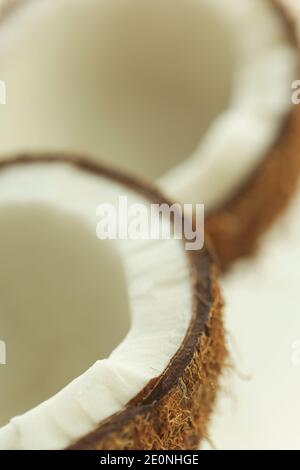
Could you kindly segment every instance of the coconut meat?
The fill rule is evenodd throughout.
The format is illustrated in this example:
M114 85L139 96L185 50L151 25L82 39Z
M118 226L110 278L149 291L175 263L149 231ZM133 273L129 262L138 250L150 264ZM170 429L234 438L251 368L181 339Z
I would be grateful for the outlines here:
M180 202L204 202L207 210L213 210L233 194L259 165L279 134L291 104L291 82L295 79L296 55L284 20L271 2L266 0L87 0L23 0L0 26L0 76L7 86L7 104L0 107L0 149L1 153L38 149L84 151L156 180L167 193Z
M297 74L299 62L296 46L292 44L291 35L286 21L270 0L231 0L227 1L215 0L211 4L219 7L223 6L223 15L231 26L234 38L236 57L230 100L227 109L218 115L208 130L193 154L187 161L175 167L161 178L160 183L166 191L183 201L188 200L192 202L204 201L209 212L216 209L237 192L253 173L280 136L291 107L291 85Z
M0 224L1 238L0 309L1 339L5 340L7 349L7 364L0 367L1 388L0 449L62 449L95 429L102 420L119 411L152 379L161 375L182 343L192 318L192 291L188 258L181 240L99 240L96 236L96 207L101 203L117 205L120 193L128 197L128 203L139 203L150 207L150 201L129 188L102 176L97 176L81 170L70 164L45 162L13 164L0 172Z

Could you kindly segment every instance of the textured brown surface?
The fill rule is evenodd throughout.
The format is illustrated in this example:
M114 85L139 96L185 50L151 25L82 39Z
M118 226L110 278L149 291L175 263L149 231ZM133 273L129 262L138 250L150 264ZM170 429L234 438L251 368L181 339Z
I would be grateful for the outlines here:
M213 242L216 253L221 265L225 269L235 260L243 256L252 254L256 249L262 235L285 209L294 193L297 186L300 169L300 105L296 106L291 104L291 110L284 124L281 134L253 176L229 202L212 214L207 217L206 224L206 230ZM291 33L291 41L298 43L296 48L300 50L300 43L295 30L300 24L300 17L290 10L287 1L284 5L281 0L271 0L279 6L282 13L286 17ZM300 67L298 76L294 79L300 78Z
M240 257L253 254L257 248L260 238L287 206L297 187L300 165L300 108L296 107L293 111L282 137L279 142L270 153L256 175L233 200L217 212L206 218L206 230L213 242L216 253L222 267L226 269L232 262Z
M215 286L215 299L206 324L206 332L199 335L191 360L186 366L182 377L178 378L171 389L164 395L159 397L148 404L148 400L132 409L128 408L128 415L124 412L124 419L120 416L115 416L110 423L102 425L91 435L74 445L72 449L144 449L148 450L197 449L202 438L207 437L209 417L212 410L218 386L218 379L224 360L226 352L224 345L224 340L221 315L221 303L217 287Z
M193 301L193 309L191 322L181 346L170 362L163 374L155 378L120 412L101 423L94 431L73 445L72 449L190 449L197 448L201 439L207 435L207 427L218 387L218 379L226 357L226 351L222 319L222 302L216 278L216 268L209 251L205 248L200 251L192 251L186 252L190 266ZM149 202L168 203L159 192L131 177L92 162L84 158L59 155L44 154L36 156L25 155L0 161L0 170L20 164L34 165L35 163L44 164L61 162L77 167L82 171L105 177L126 186L147 198Z
M156 392L155 388L148 398L142 399L135 404L129 404L126 410L99 426L95 432L75 444L71 449L144 449L148 450L197 449L202 438L208 437L208 424L218 388L218 379L223 366L226 354L221 314L222 304L217 285L212 281L213 300L205 326L205 331L196 335L197 339L191 351L191 357L186 365L182 374L177 374L172 387L164 394L163 389L164 377L160 378L162 388Z

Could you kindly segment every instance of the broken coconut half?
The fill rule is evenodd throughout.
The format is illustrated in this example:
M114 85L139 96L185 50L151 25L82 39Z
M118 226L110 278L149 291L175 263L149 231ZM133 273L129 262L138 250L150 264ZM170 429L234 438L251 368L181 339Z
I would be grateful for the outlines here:
M149 209L152 204L165 202L159 193L124 175L81 159L50 155L25 156L0 162L0 230L1 234L0 307L1 338L7 346L7 364L0 367L1 386L0 391L0 449L196 449L200 439L207 435L207 424L218 386L218 377L224 361L225 350L221 314L221 302L214 264L206 247L199 251L186 251L183 239L116 239L98 240L96 236L97 219L96 210L100 203L118 208L119 195L127 197L129 205L138 204ZM121 213L120 225L128 223L129 213Z
M4 0L0 36L0 78L7 83L7 105L0 108L0 153L46 149L52 150L83 151L157 181L158 185L175 200L187 203L205 203L207 218L206 227L214 242L217 253L224 266L236 258L252 251L259 237L286 205L295 187L300 165L299 140L300 108L291 104L292 82L298 78L299 54L298 28L300 13L294 0L113 0Z

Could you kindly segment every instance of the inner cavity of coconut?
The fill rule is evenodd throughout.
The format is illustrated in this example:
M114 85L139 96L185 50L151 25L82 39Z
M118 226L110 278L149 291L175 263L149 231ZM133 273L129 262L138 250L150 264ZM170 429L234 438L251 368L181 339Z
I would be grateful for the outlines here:
M0 428L0 449L62 449L90 432L104 419L118 411L140 392L151 379L161 375L180 346L190 324L192 315L192 292L189 261L181 240L98 240L96 234L98 221L97 208L101 203L114 205L117 211L120 194L128 197L128 204L137 203L150 207L150 202L123 185L78 169L69 163L44 163L12 164L0 172L0 231L1 235L0 258L0 322L1 340L5 341L7 350L7 364L0 366L0 395L1 405L0 424L10 423Z
M295 57L285 23L272 3L267 0L25 0L0 27L0 76L7 84L7 105L0 107L0 152L37 149L87 151L99 158L158 181L167 194L180 201L205 203L207 210L212 210L225 202L243 183L261 162L279 134L290 104L291 83L295 76Z
M34 148L84 150L134 171L155 178L192 153L204 133L217 115L227 107L232 79L234 54L231 35L220 17L215 15L207 1L157 0L29 0L23 8L19 6L19 13L8 19L1 34L0 75L7 83L7 106L1 110L0 150L30 149Z
M0 274L0 325L1 337L5 340L7 351L7 364L0 369L1 386L0 391L0 424L4 424L13 416L24 412L50 397L93 364L98 359L105 359L124 338L129 328L128 297L122 262L108 241L99 241L93 232L78 218L40 202L0 204L0 231L1 235L0 252L1 265Z

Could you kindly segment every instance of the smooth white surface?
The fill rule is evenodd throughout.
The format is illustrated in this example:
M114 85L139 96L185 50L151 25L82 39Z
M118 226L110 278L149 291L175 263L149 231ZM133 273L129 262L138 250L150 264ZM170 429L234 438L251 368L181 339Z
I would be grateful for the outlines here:
M75 440L93 430L99 422L119 410L145 386L149 380L161 374L181 344L191 320L192 312L192 290L188 259L181 240L146 240L141 241L125 240L115 240L114 251L119 255L124 268L127 286L131 325L128 334L106 359L98 360L85 372L54 396L21 416L13 418L8 425L0 429L0 449L59 449L68 446ZM58 218L65 213L67 217L76 217L79 227L88 229L96 237L96 208L100 203L113 204L117 207L120 194L128 196L128 205L139 202L150 208L149 201L119 184L82 172L68 164L48 164L20 165L0 172L0 211L16 208L29 211L36 206L51 210ZM45 352L42 347L33 352L40 358L42 372L47 373L47 354L55 354L55 348ZM72 321L72 312L62 311L61 316ZM0 319L7 314L2 305L0 295ZM58 354L56 367L61 367ZM99 316L103 306L99 302ZM99 329L99 343L103 333ZM40 316L44 313L37 310L36 315ZM10 368L9 355L8 362L4 367ZM14 311L9 315L12 322ZM30 345L30 338L24 338ZM14 255L18 256L18 246ZM103 329L107 325L104 318ZM99 254L95 248L95 257Z
M224 381L224 388L215 412L210 434L215 447L221 449L300 449L300 267L300 190L288 212L267 236L257 258L239 263L232 272L222 282L226 301L225 316L230 349L235 369Z
M232 81L233 55L230 32L219 16L212 9L208 0L65 0L29 0L24 7L0 25L0 75L7 83L9 94L6 107L0 108L0 152L11 152L22 149L77 150L111 162L133 172L137 172L154 179L191 154L211 121L227 105ZM210 41L210 54L206 54L208 37ZM225 53L219 56L219 43ZM222 84L218 78L222 74Z
M291 106L291 84L296 75L296 66L298 62L295 49L292 45L284 21L269 0L214 0L210 3L223 18L231 30L236 51L236 60L230 101L226 110L219 114L209 128L191 157L184 162L174 167L159 180L162 187L174 199L186 202L204 202L207 211L216 209L238 190L264 158L279 134L284 119ZM223 76L219 76L220 84ZM220 44L220 54L222 49Z
M0 368L0 402L6 406L0 406L0 426L6 424L11 417L23 413L49 398L92 365L96 359L105 359L127 334L130 324L127 284L123 262L112 240L97 240L93 229L75 214L53 207L49 204L36 202L31 204L17 202L4 205L0 194L0 232L1 236L0 251L1 266L0 273L0 335L8 346L8 365Z
M203 202L209 211L225 202L243 183L261 162L278 135L287 112L291 106L291 83L296 77L296 56L283 20L269 0L33 0L0 27L0 76L7 82L7 105L0 108L0 153L34 149L71 150L87 152L129 170L157 180L162 189L175 200L190 203Z

